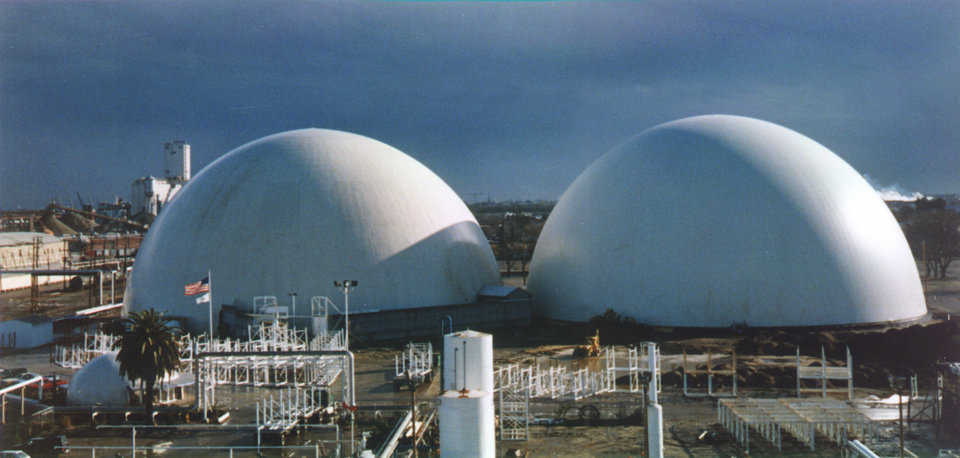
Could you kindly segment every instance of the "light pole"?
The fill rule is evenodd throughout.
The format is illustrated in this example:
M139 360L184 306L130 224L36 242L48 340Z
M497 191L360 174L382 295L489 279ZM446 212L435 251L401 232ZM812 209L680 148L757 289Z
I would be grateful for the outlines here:
M358 280L344 280L342 281L334 281L334 286L343 289L345 300L345 306L344 310L345 322L344 349L349 351L349 294L350 288L358 286ZM351 451L352 455L354 451L355 416L355 406L351 406L351 433L350 437ZM355 372L351 376L354 381L355 379ZM355 371L355 369L352 365L350 370Z
M292 326L295 330L296 327L294 323L295 323L296 317L296 302L297 292L293 291L288 293L288 294L291 298L292 302L292 318L289 324L294 325Z
M335 287L342 288L344 293L345 301L345 336L344 341L345 349L349 350L349 296L350 288L358 286L358 280L344 280L342 281L334 281Z

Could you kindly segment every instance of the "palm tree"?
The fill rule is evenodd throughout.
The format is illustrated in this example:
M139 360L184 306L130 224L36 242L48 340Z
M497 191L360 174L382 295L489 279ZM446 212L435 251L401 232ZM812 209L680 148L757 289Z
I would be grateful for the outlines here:
M139 381L144 393L145 412L149 415L153 408L154 394L153 390L158 380L178 369L180 364L176 334L177 328L166 323L172 320L163 317L163 315L152 308L141 312L133 312L123 321L124 329L114 346L119 349L116 359L119 364L120 374L135 382Z

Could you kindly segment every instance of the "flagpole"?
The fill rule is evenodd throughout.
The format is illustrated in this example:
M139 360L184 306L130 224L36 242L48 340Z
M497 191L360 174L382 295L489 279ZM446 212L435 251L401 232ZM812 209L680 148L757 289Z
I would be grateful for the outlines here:
M208 290L209 298L209 340L212 346L213 335L213 319L212 306L213 302L212 289L212 279L211 270L208 269L208 274L207 278L209 291Z

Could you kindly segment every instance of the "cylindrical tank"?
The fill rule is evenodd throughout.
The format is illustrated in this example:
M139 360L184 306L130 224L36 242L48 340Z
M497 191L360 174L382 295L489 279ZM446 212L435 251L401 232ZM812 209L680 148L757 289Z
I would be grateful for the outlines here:
M440 397L439 418L440 446L442 457L487 457L491 458L495 456L495 433L493 396L491 391L477 391L465 390L460 392L454 391L447 391Z
M482 391L492 393L494 389L492 335L470 330L466 330L445 335L443 353L443 391L451 390L456 391L464 389Z

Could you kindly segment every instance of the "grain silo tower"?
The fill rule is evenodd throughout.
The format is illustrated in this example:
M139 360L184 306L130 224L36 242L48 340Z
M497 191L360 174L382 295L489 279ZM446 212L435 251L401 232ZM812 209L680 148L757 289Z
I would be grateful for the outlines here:
M182 182L189 181L191 176L191 152L190 145L181 139L164 143L164 150L165 178L178 180Z

